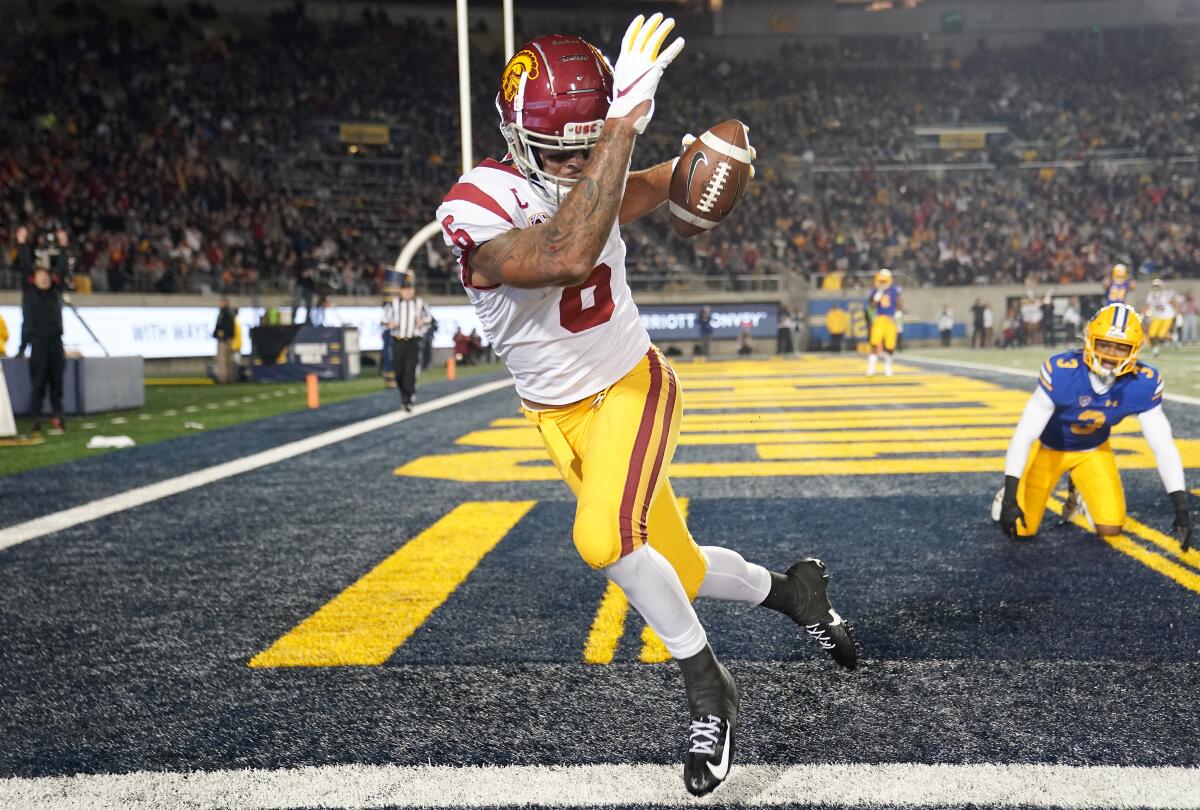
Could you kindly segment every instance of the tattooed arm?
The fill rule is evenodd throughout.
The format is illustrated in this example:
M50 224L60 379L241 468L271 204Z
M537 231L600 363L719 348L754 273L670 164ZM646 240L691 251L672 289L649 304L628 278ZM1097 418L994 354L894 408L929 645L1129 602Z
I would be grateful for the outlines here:
M477 284L502 284L522 288L565 287L583 282L592 271L616 220L624 194L630 159L636 135L634 127L638 111L650 104L646 102L628 117L611 119L606 122L600 139L573 189L566 196L554 216L547 223L507 232L478 247L470 256L470 267Z

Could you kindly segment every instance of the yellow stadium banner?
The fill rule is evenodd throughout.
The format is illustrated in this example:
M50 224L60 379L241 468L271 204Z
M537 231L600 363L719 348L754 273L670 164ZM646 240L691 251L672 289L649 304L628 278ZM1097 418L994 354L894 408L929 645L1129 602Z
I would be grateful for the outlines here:
M982 131L958 130L956 131L946 131L939 134L939 144L941 148L950 149L967 149L980 150L986 147L986 133Z
M373 145L386 145L390 143L390 130L387 125L379 124L349 123L340 123L339 128L339 141L343 143Z

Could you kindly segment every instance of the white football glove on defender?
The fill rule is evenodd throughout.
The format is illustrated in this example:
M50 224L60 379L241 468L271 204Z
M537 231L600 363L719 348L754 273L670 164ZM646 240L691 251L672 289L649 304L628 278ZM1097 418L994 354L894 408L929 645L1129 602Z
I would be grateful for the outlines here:
M681 141L682 149L686 151L691 144L697 140L696 136L689 133L683 136ZM755 148L747 142L747 148L750 154L752 162L757 158L757 153ZM751 161L749 175L752 180L755 176L755 167ZM672 171L678 162L679 157L675 157L672 162ZM745 127L748 139L749 126Z
M643 133L654 112L653 98L663 72L684 47L684 38L676 38L666 50L660 53L661 46L675 24L673 18L664 18L660 12L645 20L641 14L632 21L624 36L620 53L613 69L614 93L607 116L608 120L628 116L638 105L647 100L651 102L650 110L634 122L635 131L639 134Z

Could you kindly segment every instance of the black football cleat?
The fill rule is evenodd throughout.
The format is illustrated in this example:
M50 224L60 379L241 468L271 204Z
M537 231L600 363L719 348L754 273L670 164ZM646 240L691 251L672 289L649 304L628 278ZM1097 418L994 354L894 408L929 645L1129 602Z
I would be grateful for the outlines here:
M809 557L792 565L783 577L772 573L772 593L768 598L769 605L783 612L804 628L807 634L841 666L848 670L856 669L858 659L858 652L852 628L833 608L828 598L827 589L829 576L822 561Z
M679 661L685 680L691 718L688 736L688 748L684 764L684 778L686 789L695 796L708 795L727 778L731 768L735 746L734 727L736 723L739 702L736 686L731 675L715 658L708 645L697 655Z
M689 749L685 762L684 775L685 785L689 793L698 797L708 795L726 779L731 768L734 749L733 724L727 719L714 715L692 717L689 734Z

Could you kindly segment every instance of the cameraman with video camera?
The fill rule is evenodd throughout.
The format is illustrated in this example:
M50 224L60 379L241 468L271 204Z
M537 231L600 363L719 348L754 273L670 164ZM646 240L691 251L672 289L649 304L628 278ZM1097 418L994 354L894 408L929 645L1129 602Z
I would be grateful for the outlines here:
M32 272L26 274L22 265L23 310L22 338L31 348L30 358L32 433L39 436L41 429L40 421L47 388L50 394L52 414L49 433L57 436L65 432L63 413L63 380L65 369L65 355L62 340L63 328L62 307L70 288L71 261L66 249L66 233L60 229L56 235L52 229L43 234L42 247L36 250ZM28 242L28 229L23 226L17 232L19 246Z

